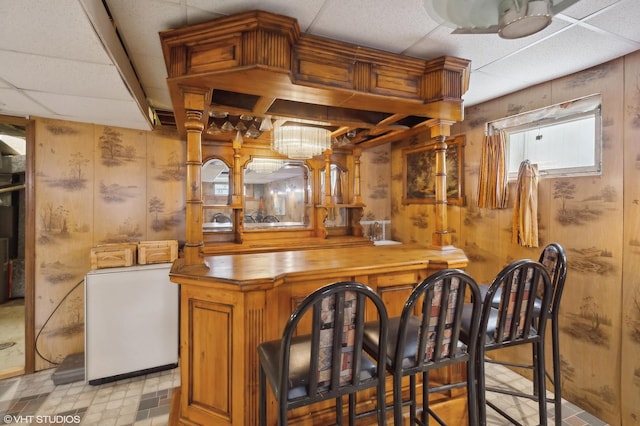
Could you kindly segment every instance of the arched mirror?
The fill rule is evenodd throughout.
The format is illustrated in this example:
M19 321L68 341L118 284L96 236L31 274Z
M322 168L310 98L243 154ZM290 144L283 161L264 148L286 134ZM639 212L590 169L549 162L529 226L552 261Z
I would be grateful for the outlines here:
M256 157L247 164L244 174L244 227L246 231L306 227L310 226L309 200L310 200L308 176L309 172L303 161Z
M230 177L229 168L226 163L219 159L210 159L202 166L202 188L203 210L203 232L229 232L233 230L233 224L232 217L233 212L229 204L232 185Z

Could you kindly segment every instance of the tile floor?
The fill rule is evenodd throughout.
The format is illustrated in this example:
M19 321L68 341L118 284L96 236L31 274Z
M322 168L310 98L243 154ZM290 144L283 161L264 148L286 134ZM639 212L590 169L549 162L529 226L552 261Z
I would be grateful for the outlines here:
M8 377L22 371L24 367L25 351L24 331L25 329L24 320L25 316L24 311L24 298L15 298L0 304L0 377Z
M538 425L538 403L525 398L517 398L502 394L487 392L487 400L491 401L514 418L519 420L524 425ZM485 369L486 385L512 389L524 392L532 392L532 382L507 368L496 364L485 363ZM562 426L607 426L608 424L563 399L562 409L563 419ZM488 406L487 411L487 425L499 426L510 423L501 417ZM554 425L554 405L550 402L547 406L548 423L550 426ZM554 396L549 393L549 397Z
M95 386L82 381L55 386L51 378L54 369L46 370L32 374L0 381L0 415L2 415L2 424L14 424L87 425L108 426L137 425L167 425L172 392L180 383L179 368L173 369Z
M56 370L46 370L30 375L7 379L0 381L0 414L3 420L2 424L96 425L100 426L121 425L167 425L172 392L180 383L179 368L165 371L96 386L78 382L54 386L50 375ZM488 398L494 400L510 414L527 425L537 425L537 405L533 401L513 398L503 395L489 394ZM563 426L605 426L605 423L566 401L563 405ZM503 367L487 364L487 385L497 381L519 389L532 385L529 381ZM488 425L506 425L506 421L488 409ZM549 404L549 424L553 425L553 406Z

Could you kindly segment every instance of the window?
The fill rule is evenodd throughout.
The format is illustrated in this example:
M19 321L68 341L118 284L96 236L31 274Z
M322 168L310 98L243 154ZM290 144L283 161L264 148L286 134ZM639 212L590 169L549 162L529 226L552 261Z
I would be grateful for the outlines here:
M601 95L592 95L587 97L520 114L488 123L488 133L503 132L507 142L508 174L509 179L516 179L521 162L527 160L537 165L541 177L575 176L596 175L601 174Z
M213 192L215 196L227 196L229 193L229 187L228 183L219 183L215 182L213 183L214 187L214 191Z

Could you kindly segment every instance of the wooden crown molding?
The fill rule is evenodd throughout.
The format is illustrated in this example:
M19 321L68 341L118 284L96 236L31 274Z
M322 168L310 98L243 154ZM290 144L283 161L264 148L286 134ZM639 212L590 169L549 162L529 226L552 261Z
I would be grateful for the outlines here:
M293 18L262 11L250 11L203 23L160 33L177 128L182 135L186 121L184 93L200 93L206 99L203 120L207 120L211 110L243 112L289 119L312 120L329 123L335 127L330 130L344 134L346 129L367 130L357 140L364 146L378 144L375 139L384 138L385 143L400 138L404 130L420 127L423 121L435 119L463 120L463 96L468 88L470 64L468 60L447 56L428 60L410 57L301 33L297 21Z

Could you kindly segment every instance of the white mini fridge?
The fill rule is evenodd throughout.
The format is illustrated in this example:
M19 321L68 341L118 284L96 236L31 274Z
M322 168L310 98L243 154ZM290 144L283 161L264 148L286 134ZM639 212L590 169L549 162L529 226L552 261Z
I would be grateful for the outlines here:
M85 278L85 380L93 385L177 367L179 349L179 285L169 281L170 263L164 263L117 268L98 269L87 274Z

